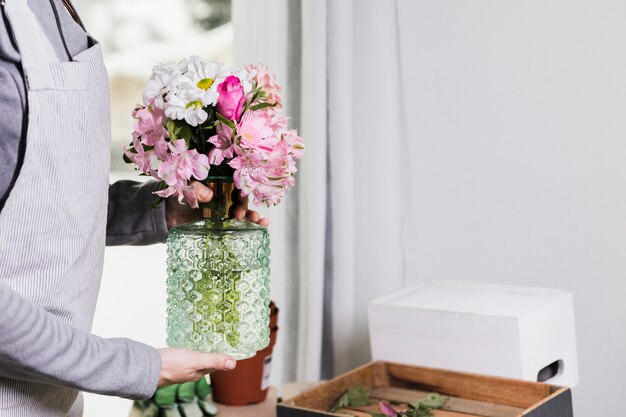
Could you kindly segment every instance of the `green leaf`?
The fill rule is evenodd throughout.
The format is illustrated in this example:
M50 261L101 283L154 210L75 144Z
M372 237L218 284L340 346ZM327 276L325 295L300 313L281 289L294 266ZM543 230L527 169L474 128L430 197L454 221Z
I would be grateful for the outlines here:
M252 97L249 102L246 103L242 111L242 114L245 114L253 103L254 103L262 92L262 91L263 90L259 89L255 91Z
M195 149L199 151L201 153L207 153L206 150L206 140L199 136L193 135L190 138L189 145L189 149Z
M368 387L362 386L357 386L350 388L347 392L349 398L350 406L359 406L370 405L371 403L370 391Z
M411 415L410 413L410 417L433 417L434 415L431 408L426 407L422 405L421 405L417 408L413 409Z
M187 144L189 144L189 141L192 135L191 127L186 124L185 124L178 127L177 126L176 134L178 138L181 138L186 140Z
M449 399L449 397L441 395L437 393L431 393L423 398L415 401L410 404L413 408L417 409L421 406L432 409L439 409L443 407Z
M223 123L227 125L233 129L235 128L235 126L234 122L226 118L220 114L216 112L217 119L218 119Z
M265 95L264 91L260 88L258 88L253 94L253 95L250 100L249 104L251 105L252 104L262 95L264 96Z
M434 417L434 414L432 413L432 409L428 408L425 408L421 406L418 408L413 410L411 414L408 415L411 417Z
M271 107L275 107L277 103L261 103L250 107L250 110L254 111L259 110L265 108Z
M177 139L178 139L176 131L177 126L174 120L168 120L166 124L166 128L169 133L171 140L173 141Z
M346 391L339 399L335 405L330 411L333 412L340 408L344 408L352 406L359 406L370 405L371 403L370 391L368 387L362 386L353 386Z
M259 88L256 89L256 98L261 99L265 98L267 95L263 89L259 87Z
M207 113L207 118L203 124L201 125L204 126L213 126L217 118L216 113L213 107L209 106L207 106L203 108Z
M346 392L339 398L335 405L331 408L330 412L334 412L339 409L344 408L349 406L349 398L347 392Z
M446 403L449 399L449 397L441 395L437 393L432 393L421 399L414 401L410 405L413 409L409 417L433 417L432 410L442 408Z

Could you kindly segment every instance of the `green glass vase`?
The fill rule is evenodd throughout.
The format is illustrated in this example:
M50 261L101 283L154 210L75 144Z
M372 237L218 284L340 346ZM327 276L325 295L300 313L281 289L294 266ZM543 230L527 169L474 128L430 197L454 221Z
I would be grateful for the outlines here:
M270 254L269 237L267 229L251 222L235 220L233 214L238 192L231 180L210 181L206 183L214 190L214 196L211 202L202 207L203 218L195 222L171 228L167 241L167 344L171 347L186 348L201 352L217 352L231 355L237 359L245 359L253 356L269 344L269 296Z

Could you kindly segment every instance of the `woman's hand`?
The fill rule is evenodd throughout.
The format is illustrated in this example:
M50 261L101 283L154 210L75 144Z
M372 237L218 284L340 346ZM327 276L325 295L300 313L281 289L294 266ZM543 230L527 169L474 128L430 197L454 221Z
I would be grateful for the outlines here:
M200 210L191 208L188 205L180 204L176 198L168 198L166 201L166 220L168 228L181 224L190 222L200 218ZM261 218L259 214L255 211L251 210L246 211L242 206L238 206L235 210L234 214L236 219L241 220L245 218L266 228L269 224L269 219L265 218ZM192 184L199 203L208 203L213 197L213 192L210 188L199 182L195 181Z
M160 388L169 385L196 381L205 375L217 370L224 371L234 370L236 366L236 360L229 356L221 354L211 353L200 353L184 349L170 348L158 349L161 359L161 368L158 386Z

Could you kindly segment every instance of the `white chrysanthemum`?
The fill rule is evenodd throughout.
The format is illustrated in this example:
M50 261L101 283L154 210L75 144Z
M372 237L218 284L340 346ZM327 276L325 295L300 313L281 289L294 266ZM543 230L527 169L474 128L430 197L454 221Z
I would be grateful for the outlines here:
M191 61L187 58L183 58L176 64L177 68L183 73L186 73L188 70L189 61Z
M208 114L203 108L203 106L198 89L179 88L176 94L169 94L164 109L165 115L171 119L184 120L191 126L196 126L206 121Z
M193 89L197 90L198 97L202 102L204 106L211 105L215 105L219 96L217 89L218 85L225 80L225 78L232 74L232 70L225 65L213 62L206 62L197 56L193 56L184 64L187 68L183 70L184 78L184 88Z
M175 91L181 78L181 72L176 63L169 63L167 64L158 64L153 68L152 75L145 85L143 95L144 104L148 104L152 102L155 106L163 110L165 106L165 96Z

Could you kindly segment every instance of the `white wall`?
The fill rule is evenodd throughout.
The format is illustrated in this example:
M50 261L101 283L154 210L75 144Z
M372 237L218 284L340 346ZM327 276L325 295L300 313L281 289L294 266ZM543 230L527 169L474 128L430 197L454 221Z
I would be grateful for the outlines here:
M509 1L399 0L408 127L411 140L411 184L408 202L412 217L409 233L408 279L461 280L535 285L573 290L575 299L581 384L573 391L576 416L624 416L622 400L626 365L626 160L626 1L539 0Z
M157 347L164 347L166 335L166 249L164 244L139 247L120 246L106 248L103 276L93 327L93 333L105 338L118 337L127 337ZM85 417L127 416L132 405L132 401L120 398L86 393L85 398Z

